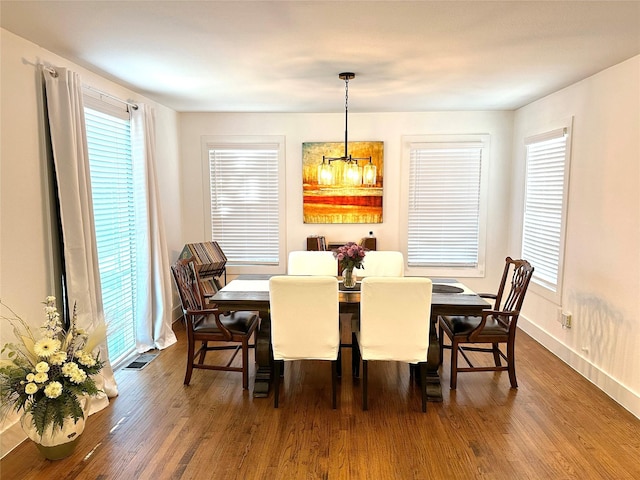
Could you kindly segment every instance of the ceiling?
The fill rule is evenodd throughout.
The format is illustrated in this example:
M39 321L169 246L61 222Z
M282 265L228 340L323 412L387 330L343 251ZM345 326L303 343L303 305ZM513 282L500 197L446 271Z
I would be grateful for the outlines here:
M337 75L346 70L357 74L349 84L349 112L366 112L468 110L513 110L640 53L640 1L415 1L138 1L0 1L0 26L84 67L178 111L233 112L344 112L344 83Z

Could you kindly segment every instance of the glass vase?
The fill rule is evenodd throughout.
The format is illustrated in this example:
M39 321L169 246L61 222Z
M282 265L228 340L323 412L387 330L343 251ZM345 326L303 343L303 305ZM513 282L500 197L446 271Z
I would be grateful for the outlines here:
M343 280L343 284L345 288L353 288L355 287L357 282L357 278L355 273L353 267L348 267L343 270L342 274Z

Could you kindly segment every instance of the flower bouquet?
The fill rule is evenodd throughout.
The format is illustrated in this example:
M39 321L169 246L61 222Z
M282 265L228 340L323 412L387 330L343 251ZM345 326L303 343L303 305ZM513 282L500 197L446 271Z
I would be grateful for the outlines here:
M100 372L104 364L93 352L105 339L106 327L98 328L91 334L76 326L76 313L75 304L70 327L65 331L55 304L56 298L50 295L46 299L44 308L46 319L40 329L41 333L37 338L26 322L5 304L1 304L10 312L11 316L2 316L2 320L9 322L13 328L15 336L21 343L8 343L1 349L3 358L0 362L0 398L3 417L11 411L22 412L22 426L28 436L40 446L51 447L76 440L79 433L74 427L84 428L85 413L83 407L86 397L96 395L100 392L91 376Z
M334 256L338 261L340 269L343 271L343 283L345 287L352 288L356 286L356 278L353 272L353 268L363 268L362 263L367 251L361 246L353 242L349 242L334 251Z

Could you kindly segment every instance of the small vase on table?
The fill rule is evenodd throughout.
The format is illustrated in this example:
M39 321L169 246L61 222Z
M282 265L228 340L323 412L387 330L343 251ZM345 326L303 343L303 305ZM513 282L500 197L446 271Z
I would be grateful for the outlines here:
M342 274L343 280L343 284L345 288L353 288L355 287L357 282L357 278L355 273L353 267L348 267L343 270Z

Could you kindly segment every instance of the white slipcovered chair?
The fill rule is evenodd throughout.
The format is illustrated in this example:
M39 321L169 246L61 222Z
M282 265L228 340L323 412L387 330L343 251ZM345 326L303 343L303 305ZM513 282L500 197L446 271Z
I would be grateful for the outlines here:
M288 262L288 275L315 275L336 276L338 271L337 260L331 251L293 251L289 253Z
M271 336L274 364L274 407L279 408L280 371L284 361L303 360L307 359L331 361L332 379L332 408L336 408L337 365L340 344L339 323L338 279L334 276L273 276L269 282Z
M402 253L398 251L367 251L363 261L363 268L359 269L357 273L359 277L400 277L404 276L404 258Z
M404 277L404 257L402 253L398 251L367 251L363 261L363 268L357 270L358 276L363 278L370 277ZM359 377L359 360L352 354L352 372L355 377ZM357 328L358 319L353 319L352 324L352 345L355 345L355 332Z
M367 277L362 280L361 288L360 321L359 329L356 333L356 342L353 354L362 359L363 369L363 410L368 410L368 362L373 360L380 361L399 361L419 365L420 382L422 394L422 411L426 413L426 366L429 338L432 292L432 283L430 279L419 277Z

